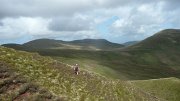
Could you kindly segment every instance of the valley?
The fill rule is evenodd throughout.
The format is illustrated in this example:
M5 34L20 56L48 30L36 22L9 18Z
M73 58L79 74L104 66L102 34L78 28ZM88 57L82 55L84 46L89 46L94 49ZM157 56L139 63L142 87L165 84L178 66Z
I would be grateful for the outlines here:
M39 39L31 41L21 45L19 44L6 44L2 45L1 50L1 56L0 60L11 65L14 69L27 78L32 82L34 82L41 86L46 88L56 96L60 96L65 100L83 100L96 100L127 101L178 101L179 99L180 57L180 30L176 29L167 29L161 31L146 39L132 45L126 46L119 44L112 43L106 40L102 39L90 39L78 40L70 42L60 41L62 40L43 39ZM72 72L72 67L75 63L80 65L80 74L77 78ZM158 84L164 84L162 86Z

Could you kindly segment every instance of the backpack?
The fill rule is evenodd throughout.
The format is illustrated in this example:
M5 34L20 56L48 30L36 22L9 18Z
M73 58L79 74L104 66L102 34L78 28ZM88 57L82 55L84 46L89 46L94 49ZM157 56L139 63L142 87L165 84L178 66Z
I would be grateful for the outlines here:
M77 71L79 70L78 66L76 66L74 70Z

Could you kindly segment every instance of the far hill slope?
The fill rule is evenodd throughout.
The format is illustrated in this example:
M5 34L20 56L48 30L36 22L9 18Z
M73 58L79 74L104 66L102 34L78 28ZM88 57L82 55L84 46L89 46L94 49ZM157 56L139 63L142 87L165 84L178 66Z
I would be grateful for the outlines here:
M3 46L15 49L20 50L24 49L23 48L23 46L19 44L9 43L10 44L5 44L1 45Z
M36 39L38 40L34 40L23 44L22 45L8 44L2 45L4 46L16 49L21 49L18 47L22 47L21 48L26 50L29 49L29 50L32 49L37 49L35 50L40 49L67 49L84 50L115 50L119 49L123 47L123 45L115 43L110 42L104 39L87 39L79 40L69 41L65 41L50 39Z
M49 91L53 94L60 97L63 101L102 101L152 101L156 101L159 99L155 97L140 90L138 90L132 86L130 84L123 81L117 80L111 80L98 75L93 73L82 70L80 71L80 75L75 75L71 67L65 64L58 62L54 60L49 57L43 57L37 54L19 51L2 47L0 47L0 62L3 63L7 64L7 68L11 70L15 71L15 73L22 76L28 80L29 82L34 83L38 85L43 88L47 89ZM7 95L12 98L13 94L14 93ZM4 89L1 84L0 86L0 90ZM0 65L0 69L2 69L1 67ZM4 96L4 91L3 94Z
M135 45L129 47L129 49L132 49L137 50L135 49L139 50L137 49L148 50L153 50L151 51L160 50L164 51L169 50L180 50L180 29L165 29L167 30L163 30L148 38L142 41Z
M138 43L139 42L141 41L131 41L123 43L123 45L128 46L134 45Z
M41 49L48 49L53 48L60 47L64 46L61 44L65 42L64 41L51 39L36 39L38 40L33 40L29 42L22 44L21 46L25 48Z
M123 45L115 43L110 42L104 39L84 39L82 40L77 40L69 42L70 44L84 46L85 49L88 45L89 46L96 47L98 50L98 48L102 50L111 50L118 49L123 47Z

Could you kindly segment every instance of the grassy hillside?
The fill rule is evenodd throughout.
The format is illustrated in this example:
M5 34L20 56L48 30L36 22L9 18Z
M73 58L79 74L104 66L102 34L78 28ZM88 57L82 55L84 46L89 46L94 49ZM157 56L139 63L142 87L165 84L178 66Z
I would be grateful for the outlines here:
M153 101L157 100L161 101L177 101L180 99L179 94L180 62L180 46L180 30L168 29L157 33L153 36L146 39L134 45L124 48L120 50L98 50L98 51L86 49L52 48L53 47L35 49L31 48L26 48L26 51L37 52L47 57L40 56L36 53L20 52L12 49L1 47L0 50L0 61L9 65L8 68L16 73L20 74L24 78L28 78L28 82L30 82L43 88L48 90L53 96L58 96L64 100L85 100L90 101L94 100L121 101L142 101L146 100ZM74 75L72 69L68 63L72 65L76 63L80 64L81 72L78 76ZM108 79L110 78L121 79L121 80ZM177 77L175 78L167 78L169 77ZM74 44L76 44L80 41L78 41ZM146 80L148 79L154 79L152 80ZM120 81L122 80L128 80L126 81ZM57 60L53 60L53 58ZM104 76L98 75L100 74ZM161 79L166 78L168 79Z
M165 29L167 30L163 30L154 34L154 35L140 42L139 43L128 48L126 49L139 50L137 49L142 50L147 50L156 51L160 50L162 51L175 50L173 49L178 50L180 50L180 29Z
M49 57L43 57L35 53L30 53L17 51L12 49L1 47L0 48L0 62L7 66L5 68L12 70L17 74L28 80L28 82L34 83L35 84L45 89L46 89L54 95L59 96L61 100L82 101L86 100L87 101L96 101L94 100L103 101L155 101L159 99L157 98L156 98L150 95L140 91L135 88L128 83L118 80L110 80L103 77L99 75L82 70L80 71L80 75L74 75L72 68L65 64L60 63L54 60ZM9 94L8 96L14 96L10 94ZM2 91L2 85L0 88ZM1 68L2 70L2 66L0 66Z
M81 67L88 70L92 70L103 75L107 77L120 79L127 80L132 79L130 80L141 79L153 79L171 77L175 77L179 78L180 76L180 57L179 59L180 53L180 31L178 30L172 29L168 29L159 32L152 36L134 45L124 48L120 50L115 50L107 51L103 50L99 51L85 49L71 49L67 48L63 49L57 48L50 48L46 49L42 48L38 49L34 49L30 47L31 49L27 48L24 50L28 51L32 51L40 53L41 55L50 56L58 60L63 61L70 64L79 63ZM74 42L74 44L80 43L83 44L81 41ZM85 41L89 42L89 39ZM37 48L38 44L36 44Z
M163 98L168 101L179 101L180 99L180 80L177 78L163 78L165 79L161 79L147 80L143 80L131 81L132 84L134 84L141 89L142 89L147 92L151 94L151 95L155 95L159 97L159 98Z
M45 55L53 57L58 60L63 61L70 64L79 63L81 67L82 67L88 70L94 70L94 71L102 74L109 77L123 79L125 80L130 79L148 79L157 78L170 77L174 76L175 77L179 77L180 75L179 67L178 67L180 62L176 62L180 60L173 61L165 62L165 59L169 59L169 57L173 59L177 55L173 55L168 57L166 56L168 55L163 56L167 58L160 58L165 54L156 54L151 52L143 51L122 52L116 51L111 52L109 51L95 51L75 50L60 50L51 49L47 50L38 50L38 51L41 55Z

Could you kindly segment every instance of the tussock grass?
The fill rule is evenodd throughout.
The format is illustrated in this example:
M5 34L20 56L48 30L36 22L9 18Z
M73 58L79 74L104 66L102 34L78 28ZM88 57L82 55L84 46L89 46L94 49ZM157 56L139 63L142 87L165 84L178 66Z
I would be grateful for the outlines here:
M158 100L155 98L150 97L152 96L147 96L146 94L139 91L134 88L127 83L123 81L117 80L111 80L96 74L85 71L80 71L80 75L74 75L72 68L67 65L63 64L60 63L54 60L49 57L43 57L35 53L31 53L20 51L15 51L15 50L2 47L0 47L0 61L4 62L10 65L11 69L15 70L18 74L28 79L28 81L32 82L46 89L52 93L53 95L60 96L63 100L78 101L132 101L145 101ZM47 94L46 96L47 98L51 97L51 95Z
M172 77L170 78L155 79L149 80L139 80L131 81L131 83L132 83L138 87L151 94L152 95L156 96L160 98L162 98L168 101L179 101L180 99L180 80L177 78Z

